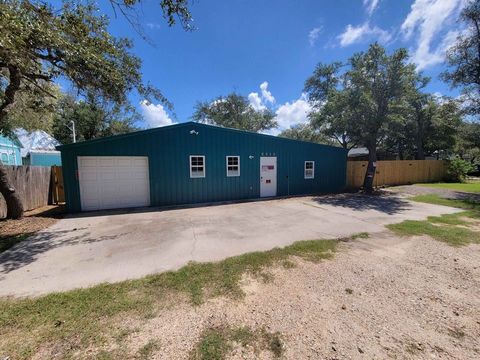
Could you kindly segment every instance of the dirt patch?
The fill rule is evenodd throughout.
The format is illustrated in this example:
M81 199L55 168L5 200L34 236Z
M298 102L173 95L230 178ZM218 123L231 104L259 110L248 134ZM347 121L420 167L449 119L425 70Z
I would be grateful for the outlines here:
M284 359L324 358L328 359L393 358L411 359L416 358L470 359L480 357L480 296L480 244L456 248L425 237L401 238L386 232L369 239L359 239L344 244L333 260L314 263L294 259L295 267L287 269L281 266L272 269L272 281L265 282L252 278L244 278L243 285L246 295L242 300L215 298L198 307L182 303L159 313L153 318L142 320L135 325L136 331L126 336L124 344L132 355L151 340L161 345L149 355L153 359L187 359L209 328L247 328L254 332L262 330L281 335ZM239 344L225 356L230 359L274 358L273 353L266 351L259 353ZM131 327L131 323L124 323L124 327Z
M52 206L43 207L30 211L25 212L25 216L19 220L10 220L4 219L0 220L0 252L4 251L20 241L24 240L27 237L38 231L46 228L54 224L63 216L64 210L63 206Z

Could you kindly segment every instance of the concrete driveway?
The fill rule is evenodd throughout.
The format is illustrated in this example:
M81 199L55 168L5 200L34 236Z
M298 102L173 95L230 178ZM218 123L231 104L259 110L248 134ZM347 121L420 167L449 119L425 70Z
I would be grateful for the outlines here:
M170 210L150 208L124 212L99 212L82 214L68 217L0 255L0 296L11 295L34 295L89 286L103 282L111 282L140 277L153 273L179 268L190 261L213 261L248 252L265 250L290 244L299 240L337 238L360 232L384 232L384 225L410 219L423 219L428 216L456 212L453 208L410 202L395 195L371 197L349 194L316 197L304 197Z

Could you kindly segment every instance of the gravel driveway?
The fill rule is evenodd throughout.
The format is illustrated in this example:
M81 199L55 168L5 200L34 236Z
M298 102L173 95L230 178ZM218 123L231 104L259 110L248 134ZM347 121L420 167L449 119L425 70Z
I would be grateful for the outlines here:
M247 326L255 330L263 328L270 332L279 332L285 347L284 359L479 359L480 352L480 245L456 248L425 237L399 238L389 233L381 233L369 239L357 240L346 244L334 259L316 264L301 261L296 268L287 270L279 268L273 270L273 281L268 283L246 278L244 282L245 298L241 300L214 299L199 307L182 304L162 312L155 318L138 323L129 322L122 325L135 329L141 329L128 338L129 347L135 350L153 339L160 344L161 350L151 356L155 359L185 359L206 329L230 326ZM229 354L228 359L269 359L273 356L267 351L256 353L250 348L235 347Z

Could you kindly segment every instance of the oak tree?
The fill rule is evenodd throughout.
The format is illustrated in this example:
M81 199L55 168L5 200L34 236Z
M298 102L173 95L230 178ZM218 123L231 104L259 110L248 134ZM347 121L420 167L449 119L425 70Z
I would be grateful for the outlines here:
M7 0L0 3L0 132L7 133L12 128L9 114L13 112L22 93L31 94L38 91L46 96L55 97L48 85L59 79L67 79L80 95L91 94L99 99L122 105L128 102L127 95L134 90L148 101L156 100L171 108L171 105L159 90L143 81L141 71L141 60L131 53L132 43L129 39L113 37L108 31L109 19L98 12L94 4L90 2L64 1L59 9L40 1L18 0ZM0 191L7 203L7 218L20 218L23 214L23 208L18 195L8 181L4 167L0 165ZM192 20L187 8L188 0L161 0L160 6L169 24L174 24L177 17L185 26ZM111 0L112 5L126 15L141 0Z
M193 121L212 124L220 126L257 132L274 128L278 125L274 118L274 113L268 109L254 109L246 97L236 93L232 93L226 96L220 96L213 100L208 102L197 102L194 113L192 116Z

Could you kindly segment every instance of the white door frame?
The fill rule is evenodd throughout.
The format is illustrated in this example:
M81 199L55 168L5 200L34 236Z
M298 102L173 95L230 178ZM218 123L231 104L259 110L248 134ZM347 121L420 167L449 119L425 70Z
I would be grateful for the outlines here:
M277 196L277 157L260 157L260 197L272 197ZM273 169L270 168L273 166Z

